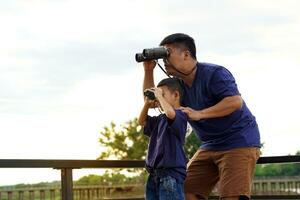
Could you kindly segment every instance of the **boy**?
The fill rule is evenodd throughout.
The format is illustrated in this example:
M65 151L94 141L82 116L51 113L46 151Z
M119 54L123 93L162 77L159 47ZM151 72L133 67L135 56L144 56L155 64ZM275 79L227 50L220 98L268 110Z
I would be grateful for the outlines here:
M148 152L146 159L146 168L149 173L149 175L146 186L146 200L171 200L176 199L180 200L184 199L183 183L186 176L186 166L187 160L183 148L187 126L187 116L179 109L182 96L182 89L178 80L174 78L166 78L158 83L157 88L147 89L146 91L154 92L155 100L151 100L147 97L145 97L145 102L138 121L140 125L144 126L144 134L150 137ZM152 107L153 103L158 103L160 108L164 111L164 114L152 117L148 116L148 110Z

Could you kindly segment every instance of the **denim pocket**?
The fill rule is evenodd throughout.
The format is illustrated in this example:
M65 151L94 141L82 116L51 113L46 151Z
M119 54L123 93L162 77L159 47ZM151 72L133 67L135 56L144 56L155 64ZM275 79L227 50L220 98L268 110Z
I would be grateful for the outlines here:
M183 186L180 182L179 184L176 179L170 176L166 176L168 177L164 177L160 178L160 190L159 199L164 200L182 200L184 199Z
M167 177L162 177L160 180L162 186L164 190L172 192L175 192L177 188L177 184L176 179L170 176L165 176Z

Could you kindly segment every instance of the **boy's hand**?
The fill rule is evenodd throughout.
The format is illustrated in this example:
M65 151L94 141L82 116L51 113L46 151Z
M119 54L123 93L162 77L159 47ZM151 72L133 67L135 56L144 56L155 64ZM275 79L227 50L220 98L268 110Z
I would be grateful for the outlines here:
M148 88L150 89L146 89L144 92L144 98L145 104L148 104L146 105L150 107L148 108L153 108L157 107L157 102L154 91L154 88ZM147 92L151 92L150 94L150 96L148 96L149 94L146 95ZM154 94L152 95L154 96L150 98L151 94Z
M149 108L153 108L157 107L157 101L156 100L152 100L147 97L145 97L145 102L144 102Z
M163 97L163 92L161 88L152 88L152 89L154 93L156 98L158 99Z

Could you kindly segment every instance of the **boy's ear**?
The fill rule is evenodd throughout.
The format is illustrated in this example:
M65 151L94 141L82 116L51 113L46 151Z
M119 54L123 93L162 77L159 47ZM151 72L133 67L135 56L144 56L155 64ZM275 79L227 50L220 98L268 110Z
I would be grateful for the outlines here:
M179 98L180 96L179 92L177 91L175 91L174 94L176 98Z

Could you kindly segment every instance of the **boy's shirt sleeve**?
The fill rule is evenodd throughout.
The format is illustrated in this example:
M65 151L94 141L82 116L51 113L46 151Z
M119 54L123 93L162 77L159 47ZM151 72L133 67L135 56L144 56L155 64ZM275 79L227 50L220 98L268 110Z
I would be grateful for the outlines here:
M240 94L238 90L237 85L233 76L227 69L222 67L222 68L216 70L213 74L211 79L209 83L208 89L210 90L212 96L220 101L221 100L226 97L231 96L240 95Z
M187 115L180 110L175 110L176 114L174 120L168 120L169 124L169 125L172 129L172 133L173 133L178 137L182 139L184 139L186 134L187 128Z
M156 124L157 124L158 118L157 116L149 116L148 114L147 119L145 127L144 125L143 133L148 136L150 137L153 129L154 129Z

